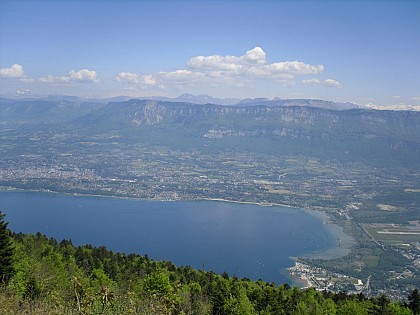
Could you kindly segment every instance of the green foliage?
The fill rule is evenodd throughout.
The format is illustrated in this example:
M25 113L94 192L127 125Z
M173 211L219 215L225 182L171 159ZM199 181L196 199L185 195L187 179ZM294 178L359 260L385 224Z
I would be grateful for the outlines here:
M91 285L94 287L100 288L103 287L114 287L115 285L114 281L112 281L103 269L94 269L91 274L90 276L91 280Z
M335 315L337 311L337 309L336 305L332 299L331 298L327 298L322 302L319 312L318 310L318 314L323 315Z
M40 234L34 235L15 234L14 267L15 273L7 286L0 286L0 314L177 314L195 314L206 315L211 314L228 315L233 314L266 315L270 314L339 315L393 314L398 315L408 315L413 313L407 306L393 302L385 295L368 300L362 296L354 296L344 293L318 292L313 289L302 290L284 285L279 286L261 281L253 281L193 269L189 267L177 267L170 263L150 260L147 256L127 255L112 252L103 247L95 247L88 245L75 247L70 241L63 241L59 243ZM409 299L411 310L415 309L418 298L418 291L414 290Z
M23 294L23 298L26 299L32 300L32 301L41 296L41 291L37 282L34 277L31 277L26 285L25 290Z
M372 311L373 314L383 315L387 315L390 314L389 306L390 304L390 299L384 294L382 294L372 301L374 302L374 305Z
M238 293L237 296L229 296L229 297L225 302L224 307L223 305L224 313L224 314L231 315L252 315L257 314L255 310L254 309L253 305L248 298L246 294L245 288L241 288Z
M12 241L10 237L10 232L7 227L8 223L4 221L4 215L0 210L0 282L7 282L11 277L13 273L13 268L12 264L13 258L13 246Z
M404 306L398 303L391 303L389 306L389 308L390 314L397 315L409 315L416 314L411 311L411 310Z
M367 315L369 314L370 304L366 304L365 302L361 303L356 300L347 300L340 306L339 307L336 314L339 315Z
M145 277L143 283L143 287L145 292L149 294L156 294L164 296L168 295L172 290L170 281L166 274L165 274L161 272L155 272Z
M412 311L414 315L416 315L420 314L420 293L418 289L416 287L408 297L409 303L409 307Z

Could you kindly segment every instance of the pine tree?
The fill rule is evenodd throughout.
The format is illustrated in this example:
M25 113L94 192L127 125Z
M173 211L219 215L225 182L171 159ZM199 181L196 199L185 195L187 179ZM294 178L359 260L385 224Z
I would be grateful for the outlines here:
M7 282L11 278L13 271L13 245L9 230L7 227L8 223L3 220L5 215L0 211L0 282Z
M420 314L420 293L418 289L414 289L410 295L408 297L409 303L409 307L412 311L414 315Z
M376 310L377 314L382 315L390 314L389 313L389 308L390 300L385 294L381 294L376 300Z

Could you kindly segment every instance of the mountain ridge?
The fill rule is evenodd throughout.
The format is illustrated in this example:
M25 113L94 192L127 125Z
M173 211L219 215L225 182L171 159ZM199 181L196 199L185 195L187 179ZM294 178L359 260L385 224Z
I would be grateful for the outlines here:
M262 105L241 107L209 104L201 105L179 102L168 102L134 99L126 102L109 104L76 119L72 122L81 126L93 126L104 129L124 130L129 137L139 134L144 134L151 131L158 132L165 141L180 141L173 138L175 134L186 142L209 140L226 140L237 141L244 139L280 142L287 146L318 151L325 146L338 155L345 155L347 151L358 156L370 156L376 159L387 156L400 156L403 152L420 153L420 112L394 111L379 111L358 108L339 111L313 107L271 107Z
M135 97L123 95L105 98L90 98L67 95L40 95L31 97L27 95L17 96L0 96L0 102L31 101L60 101L75 102L96 103L123 102L132 99L150 100L176 102L185 102L193 104L211 104L231 106L247 106L262 105L274 107L277 106L304 106L317 107L336 110L343 110L355 108L364 108L378 110L411 111L420 111L420 105L401 104L379 105L369 103L362 105L350 102L344 102L319 99L295 99L274 97L268 98L264 97L252 98L221 98L213 97L207 94L196 95L184 93L176 97L154 96Z

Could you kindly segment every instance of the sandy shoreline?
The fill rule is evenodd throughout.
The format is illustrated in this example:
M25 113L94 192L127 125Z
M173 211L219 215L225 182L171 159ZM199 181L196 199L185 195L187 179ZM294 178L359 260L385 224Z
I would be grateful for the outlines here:
M354 239L349 235L345 233L342 227L337 224L332 222L330 217L328 213L317 210L304 209L304 211L318 218L323 221L325 228L331 236L335 239L334 243L335 244L328 249L317 252L304 256L305 258L324 259L329 259L336 258L344 256L348 254L355 243Z
M318 259L323 259L327 260L344 256L350 253L352 247L355 243L354 239L348 235L344 232L342 227L330 221L330 217L327 213L317 210L304 209L304 211L314 216L323 221L326 229L330 235L336 239L335 244L329 248L316 252L302 256L301 258ZM299 257L290 257L294 262L294 266L287 268L289 274L289 278L293 285L302 288L315 286L314 285L307 276L302 278L291 275L294 269L295 271L301 263L299 263Z

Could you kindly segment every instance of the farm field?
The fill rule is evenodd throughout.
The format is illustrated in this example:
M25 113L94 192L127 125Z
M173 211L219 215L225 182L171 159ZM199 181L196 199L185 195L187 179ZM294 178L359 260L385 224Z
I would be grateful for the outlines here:
M402 246L406 246L413 242L420 242L420 226L419 221L415 221L405 225L399 224L365 224L364 227L372 237L378 242L384 245Z

